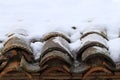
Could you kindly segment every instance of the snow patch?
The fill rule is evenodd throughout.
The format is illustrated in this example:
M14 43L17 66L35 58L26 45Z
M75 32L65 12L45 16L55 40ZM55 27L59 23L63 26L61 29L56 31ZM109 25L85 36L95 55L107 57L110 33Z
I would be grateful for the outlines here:
M71 34L70 40L71 38L71 42L74 42L80 39L81 35L80 31L77 31L77 32L72 35Z
M52 40L56 43L57 43L62 47L72 56L73 56L69 50L69 48L68 50L69 45L66 45L64 44L60 41L61 37L54 37L56 38ZM66 42L67 42L67 41L66 40Z
M41 53L41 49L43 45L43 43L39 42L34 42L36 43L31 43L30 46L32 47L33 51L34 54L33 54L36 60L37 59L40 57Z
M117 39L113 39L109 41L108 42L109 49L110 53L110 57L115 61L113 62L120 62L120 43L119 45L120 41L120 38L115 38Z
M69 44L71 52L73 52L74 56L76 53L77 52L78 52L81 46L81 42L79 38L78 40L77 40L74 42Z
M90 34L85 37L81 39L81 46L82 46L87 42L97 42L101 43L107 47L108 47L107 44L107 40L101 36L97 34Z

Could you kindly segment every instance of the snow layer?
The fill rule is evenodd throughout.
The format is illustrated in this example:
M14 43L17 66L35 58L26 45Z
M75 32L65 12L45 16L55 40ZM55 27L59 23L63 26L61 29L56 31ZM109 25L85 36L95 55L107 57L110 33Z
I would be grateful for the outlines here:
M6 41L6 33L10 32L9 35L10 35L12 30L21 29L27 36L26 37L29 41L30 42L37 42L35 43L31 43L31 45L33 48L34 50L36 47L35 53L40 50L38 50L38 46L42 45L39 41L43 34L54 31L58 31L63 32L70 36L71 41L72 43L70 44L72 49L70 50L76 50L80 44L79 37L82 36L78 33L80 33L85 29L83 28L88 28L92 26L95 27L103 27L106 29L108 38L110 41L108 42L110 49L111 53L114 57L110 56L115 60L118 60L116 55L119 55L120 53L116 53L119 49L120 46L119 45L120 27L120 0L53 0L55 1L51 0L0 0L0 42L4 42L5 39ZM75 25L76 29L71 28ZM116 47L111 47L112 45ZM18 32L19 34L19 31L15 31Z
M46 0L18 0L20 1L12 0L0 0L0 25L1 27L0 31L2 36L8 32L10 30L22 28L28 30L29 33L30 31L29 35L33 36L36 35L40 35L50 31L58 30L66 32L69 34L75 33L73 32L76 30L71 29L71 26L75 26L79 28L81 30L85 27L96 25L103 25L107 27L108 28L112 28L113 26L117 28L119 27L120 11L120 1L118 0L77 0L58 0L54 1Z
M120 62L120 38L115 38L117 39L113 39L109 41L108 42L110 53L111 58L115 61L113 62Z
M81 39L81 46L85 45L87 42L98 42L106 46L107 47L108 47L107 44L107 40L101 36L97 34L90 34Z
M81 42L79 38L78 40L69 44L71 52L72 52L75 57L76 57L76 53L78 52L81 47Z
M36 59L40 58L41 53L41 49L43 45L43 43L39 42L34 42L36 43L31 43L31 45L30 45L33 49L33 51L35 58Z
M68 41L64 42L61 37L55 37L57 38L53 39L54 42L58 44L62 47L72 56L74 55L71 55L70 49L69 48L69 44L68 46L67 42Z
M96 32L101 34L101 33L105 35L106 35L106 29L104 27L100 26L102 27L99 27L92 26L90 27L86 29L87 28L84 29L82 34L85 34L91 32Z

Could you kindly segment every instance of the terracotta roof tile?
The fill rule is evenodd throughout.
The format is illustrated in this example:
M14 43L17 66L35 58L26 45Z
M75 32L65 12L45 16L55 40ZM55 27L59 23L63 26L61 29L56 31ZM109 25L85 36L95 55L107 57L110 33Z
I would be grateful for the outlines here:
M89 30L82 33L81 42L81 46L78 52L74 54L72 52L70 49L70 47L69 43L71 42L68 36L65 35L61 33L56 32L50 33L47 34L49 35L46 35L41 39L44 44L41 51L41 55L40 55L39 59L35 60L32 49L30 46L30 45L24 38L20 38L16 36L14 36L8 39L6 43L4 45L2 49L2 53L0 56L0 78L2 78L4 80L9 80L4 77L7 76L11 79L10 76L15 74L16 76L16 72L18 76L19 75L23 76L19 78L27 80L28 79L36 80L43 79L88 79L95 79L96 76L98 76L98 79L103 79L101 78L107 79L114 78L118 77L119 79L120 77L116 75L120 75L119 70L120 72L120 64L119 62L115 63L111 58L109 54L110 54L108 47L106 43L106 42L108 39L105 31L99 30L92 30L94 31ZM14 76L14 80L15 78L17 80L18 78ZM26 74L26 76L21 75L23 74ZM75 55L76 55L76 57L72 57Z

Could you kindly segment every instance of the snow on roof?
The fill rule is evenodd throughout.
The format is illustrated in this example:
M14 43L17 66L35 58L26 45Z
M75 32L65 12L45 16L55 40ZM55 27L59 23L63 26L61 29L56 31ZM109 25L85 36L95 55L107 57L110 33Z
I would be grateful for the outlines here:
M115 61L113 62L120 62L120 46L119 41L120 43L120 38L115 38L117 39L113 39L109 41L108 42L109 49L111 58Z
M91 0L93 1L87 0L58 0L54 1L46 0L33 0L35 1L29 0L18 0L20 1L12 0L13 1L5 0L1 0L0 3L0 52L2 48L3 50L4 44L5 42L12 37L17 36L15 37L23 38L30 46L32 48L35 59L37 59L40 57L42 48L44 44L44 42L40 40L44 37L44 35L51 33L49 32L59 32L64 35L71 40L70 41L69 45L70 49L69 53L76 56L76 54L86 41L96 41L106 45L110 53L110 56L114 62L120 62L120 11L120 0ZM91 31L101 33L102 30L104 34L105 34L108 40L107 40L100 36L97 36L97 34L91 34L86 37L82 39L80 39L82 35L87 33ZM57 38L53 41L57 42L67 50L64 44L59 43L58 35Z
M60 33L64 35L71 40L71 43L69 44L71 51L73 51L77 52L84 43L88 41L96 41L101 43L107 47L109 48L110 54L112 59L116 62L120 61L119 56L120 55L119 50L119 46L118 41L119 43L119 37L114 39L109 39L109 41L108 41L101 36L99 36L96 34L91 34L84 38L80 40L81 35L83 34L84 32L84 35L85 34L91 31L94 32L102 33L99 31L105 31L105 29L103 28L97 27L99 28L94 27L90 27L86 29L84 29L83 33L79 30L76 30L76 32L71 34L72 35L68 37L68 36L63 32L58 31L58 33ZM0 48L2 49L3 45L9 38L10 37L17 36L17 37L22 38L28 42L29 42L29 43L33 49L34 53L34 55L36 59L39 58L40 54L41 48L43 44L44 43L40 42L40 38L44 37L42 36L38 36L35 38L36 35L33 36L33 37L28 34L27 30L21 29L16 29L18 30L13 30L6 35L9 36L8 38L6 37L1 37L1 42L0 46L1 44ZM34 40L35 39L38 41L33 42L30 40ZM116 33L118 33L118 32L116 32L112 31L115 33L116 36ZM47 35L46 33L43 35ZM104 34L106 34L105 32ZM115 35L113 34L111 34L113 35ZM117 34L118 35L120 34Z
M107 47L108 47L106 43L107 43L107 40L100 36L96 34L89 34L89 35L82 39L81 38L81 43L82 47L86 42L90 41L88 42L99 42L106 46Z

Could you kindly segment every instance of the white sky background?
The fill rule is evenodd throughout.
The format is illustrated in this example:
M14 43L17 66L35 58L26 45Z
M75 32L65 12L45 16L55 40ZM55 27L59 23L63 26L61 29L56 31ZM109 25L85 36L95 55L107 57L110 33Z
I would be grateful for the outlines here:
M7 33L8 31L13 30L17 28L21 28L25 29L32 34L42 34L45 32L56 29L56 28L60 29L64 27L67 27L67 29L72 26L75 26L80 28L80 29L87 26L88 25L95 24L106 25L110 27L109 29L113 30L116 27L120 27L119 25L120 21L120 0L0 0L0 30L1 34L0 35L3 35ZM87 21L93 21L91 22L87 23L89 22ZM114 28L112 28L113 26Z

